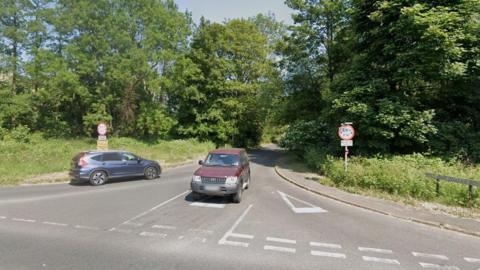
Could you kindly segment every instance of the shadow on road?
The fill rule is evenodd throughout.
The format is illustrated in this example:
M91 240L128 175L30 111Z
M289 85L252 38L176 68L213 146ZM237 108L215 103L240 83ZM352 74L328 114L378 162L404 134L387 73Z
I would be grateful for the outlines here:
M202 195L200 199L198 200L194 200L191 192L184 198L186 201L191 203L196 202L211 204L230 204L232 203L231 198L231 196L223 196L225 197L217 196L212 196Z

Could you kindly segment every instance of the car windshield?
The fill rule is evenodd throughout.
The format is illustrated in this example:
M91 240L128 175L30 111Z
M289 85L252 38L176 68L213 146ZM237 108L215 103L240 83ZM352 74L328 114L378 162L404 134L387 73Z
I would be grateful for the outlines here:
M238 155L228 154L209 154L206 159L204 164L208 166L238 166L239 164L239 157Z

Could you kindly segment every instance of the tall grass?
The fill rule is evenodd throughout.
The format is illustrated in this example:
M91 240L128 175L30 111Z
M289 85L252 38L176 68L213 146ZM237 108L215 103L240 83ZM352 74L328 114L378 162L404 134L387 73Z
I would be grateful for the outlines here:
M14 185L22 182L23 179L32 176L48 173L65 171L69 169L71 160L74 155L82 151L96 149L96 140L92 139L45 139L39 134L33 134L28 143L21 143L13 141L0 141L0 185ZM161 162L172 163L194 158L204 154L210 149L214 148L213 143L200 143L195 140L175 140L171 141L145 142L129 138L110 138L109 143L109 149L119 149L131 151L145 158L149 159L160 160Z
M454 177L480 180L480 167L466 166L456 161L448 162L444 161L438 158L428 157L418 154L413 155L395 156L387 158L381 157L374 158L352 157L349 161L348 171L344 172L343 160L339 158L335 158L330 156L322 159L322 165L319 166L325 175L334 182L336 186L343 187L357 187L362 189L375 190L391 194L414 198L429 201L437 201L449 205L453 205L468 206L468 186L460 184L450 183L441 180L441 190L440 194L437 198L435 180L425 177L426 172ZM480 207L479 191L474 192L473 207Z

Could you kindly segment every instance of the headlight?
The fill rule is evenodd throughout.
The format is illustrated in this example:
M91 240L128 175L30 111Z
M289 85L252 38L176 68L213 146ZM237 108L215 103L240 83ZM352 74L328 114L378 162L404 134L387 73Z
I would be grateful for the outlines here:
M201 177L197 175L195 175L192 177L192 181L195 182L201 182Z
M225 183L229 185L236 184L237 184L237 182L238 178L236 177L228 177L227 176L226 181Z

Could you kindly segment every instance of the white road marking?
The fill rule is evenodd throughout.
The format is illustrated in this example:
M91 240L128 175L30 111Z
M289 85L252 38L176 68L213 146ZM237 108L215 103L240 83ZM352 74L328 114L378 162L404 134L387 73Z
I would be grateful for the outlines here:
M155 237L159 237L164 238L168 235L166 234L161 233L157 233L144 231L138 234L141 236Z
M13 221L26 222L32 223L36 222L36 220L28 219L16 218L12 218Z
M177 228L175 226L161 225L154 225L150 228L159 229L174 230Z
M296 240L285 239L281 238L269 237L267 237L266 240L267 241L283 243L294 244L296 244Z
M206 234L213 234L213 231L209 230L197 229L189 229L189 232L192 232Z
M335 258L340 258L345 259L346 257L346 255L342 253L323 252L322 251L311 250L311 255L316 256L328 257Z
M312 204L296 198L286 194L280 191L276 191L280 194L281 197L286 203L293 212L298 214L305 213L324 213L328 212L328 211ZM302 203L311 206L309 207L295 207L293 204L289 199L289 198Z
M232 233L228 236L230 237L241 238L248 239L252 239L255 237L252 235L246 234Z
M125 224L130 223L134 220L139 218L157 209L182 196L188 193L190 191L188 190L186 191L181 193L151 208L139 214L120 224L120 225L124 225ZM111 229L109 230L115 229L115 227L114 227Z
M180 236L179 235L178 240L181 240L185 237L183 236L184 235Z
M69 225L64 223L60 223L45 221L41 223L44 223L42 224L57 226L67 226Z
M132 226L137 228L143 226L143 224L141 223L133 222L129 222L124 224L127 225Z
M95 227L86 226L80 225L76 225L73 227L79 229L94 230L100 230L99 228ZM115 229L121 232L124 230L119 229ZM131 232L130 229L128 233Z
M219 244L223 245L227 245L241 247L248 247L249 245L250 244L245 242L235 241L224 240L220 243L219 241Z
M207 239L202 237L194 237L194 239L192 240L199 242L199 241L203 243L206 243Z
M213 208L223 208L227 205L223 204L210 203L196 202L195 202L190 204L192 206L202 207Z
M454 266L450 266L427 263L421 262L419 263L423 268L432 269L450 270L461 270L458 267Z
M450 259L446 256L445 255L431 254L426 253L412 252L412 255L416 257L420 257L427 258L443 260L448 260Z
M392 259L380 258L374 257L362 256L363 260L366 261L382 263L391 264L395 264L400 265L399 261L397 260Z
M284 252L292 253L296 253L296 249L294 248L281 247L268 245L265 245L264 248L264 250L268 250Z
M472 258L466 257L464 258L467 262L474 263L480 263L480 259L478 258Z
M385 254L393 254L393 252L392 250L382 249L373 248L365 247L358 247L358 250L366 252L373 252Z
M227 244L227 238L231 235L236 228L241 222L245 217L250 210L252 208L253 204L250 204L247 208L242 214L235 222L232 226L224 235L218 242L218 244L222 245ZM242 244L238 246L248 247L249 244L248 243L240 242L236 242L238 243L242 243ZM232 242L233 241L228 241L228 242Z
M0 219L6 219L8 217L3 216L0 216Z
M342 248L341 245L328 243L314 242L310 242L310 245L316 247L320 247L336 249L340 249Z
M123 229L113 228L108 231L114 231L128 234L132 232L132 230L128 229Z

